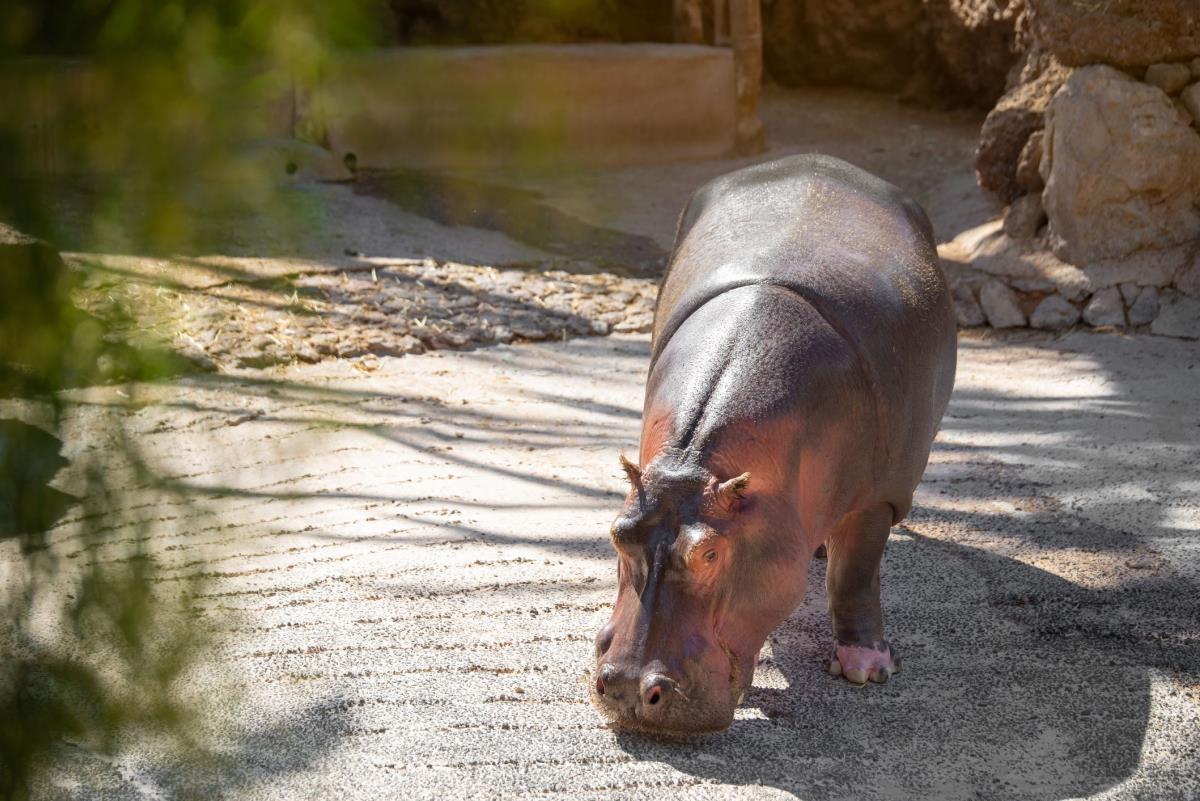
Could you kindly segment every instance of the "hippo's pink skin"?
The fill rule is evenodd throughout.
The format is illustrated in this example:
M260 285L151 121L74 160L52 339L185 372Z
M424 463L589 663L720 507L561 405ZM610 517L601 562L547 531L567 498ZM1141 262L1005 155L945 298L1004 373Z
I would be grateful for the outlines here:
M725 728L752 678L758 652L769 632L792 612L804 595L808 561L821 543L828 546L827 584L835 642L830 670L856 683L887 680L897 666L882 631L877 568L890 527L907 514L952 387L955 362L955 322L926 217L901 191L842 162L821 156L798 156L741 170L715 180L694 194L682 216L670 267L660 289L637 465L627 464L632 487L611 532L618 557L618 594L612 616L597 636L593 702L615 725L668 733L693 733Z

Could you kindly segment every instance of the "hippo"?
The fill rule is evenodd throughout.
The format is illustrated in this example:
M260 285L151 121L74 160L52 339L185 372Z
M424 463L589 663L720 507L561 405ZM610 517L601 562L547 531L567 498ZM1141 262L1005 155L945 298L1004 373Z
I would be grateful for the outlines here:
M726 729L753 677L758 654L771 630L789 617L804 597L809 561L823 546L827 555L827 598L834 635L828 672L857 685L887 681L901 665L882 628L878 566L891 528L907 516L953 386L956 367L956 325L947 284L939 267L931 224L920 206L900 189L841 160L809 153L752 166L716 178L692 194L681 215L668 268L659 287L637 462L620 456L630 489L610 532L618 563L618 591L611 617L596 635L592 702L612 726L670 735L698 734Z

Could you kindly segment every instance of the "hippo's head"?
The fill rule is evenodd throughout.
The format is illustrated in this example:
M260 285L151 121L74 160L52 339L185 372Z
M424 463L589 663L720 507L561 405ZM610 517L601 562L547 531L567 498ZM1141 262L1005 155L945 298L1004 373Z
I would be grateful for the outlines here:
M621 457L633 487L612 528L612 540L618 556L618 593L612 616L596 637L592 701L606 718L619 727L676 735L718 731L732 724L734 709L751 683L758 653L770 631L789 614L804 593L805 559L790 551L791 537L772 536L754 521L765 519L748 474L722 478L682 460L656 459L644 471Z

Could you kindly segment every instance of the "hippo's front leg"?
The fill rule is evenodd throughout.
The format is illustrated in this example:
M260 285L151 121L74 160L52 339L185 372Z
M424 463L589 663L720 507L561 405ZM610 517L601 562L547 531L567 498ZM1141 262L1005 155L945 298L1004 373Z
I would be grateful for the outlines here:
M879 565L892 522L892 507L888 504L880 504L868 510L847 513L828 540L827 593L835 640L829 671L859 686L869 680L882 683L899 670L899 661L883 637L880 601Z

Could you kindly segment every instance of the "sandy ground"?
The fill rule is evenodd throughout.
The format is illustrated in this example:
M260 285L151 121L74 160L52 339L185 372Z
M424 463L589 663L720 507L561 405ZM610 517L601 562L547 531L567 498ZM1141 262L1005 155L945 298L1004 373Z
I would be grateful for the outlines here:
M696 742L666 743L608 730L587 703L592 635L606 618L617 576L606 532L623 490L616 455L636 449L648 338L628 335L295 366L186 377L158 385L78 391L65 456L100 446L112 414L133 432L155 473L177 491L169 496L114 464L112 478L131 487L113 524L114 555L142 522L154 526L153 550L168 579L203 568L202 616L222 634L217 651L185 684L205 712L196 734L224 759L218 768L190 769L147 744L114 761L65 748L42 798L173 798L187 786L201 799L400 798L1195 799L1200 793L1200 504L1200 368L1195 342L1077 332L1067 336L967 337L960 342L959 382L911 518L895 529L883 566L885 622L906 669L887 686L852 687L822 672L829 641L821 562L811 567L809 599L770 637L754 684L729 731ZM766 113L775 155L811 149L842 155L907 187L926 205L943 242L995 212L974 188L970 159L977 118L915 111L858 93L808 92L769 97ZM537 202L592 229L601 244L669 247L677 211L694 185L745 162L720 161L557 176L478 175L473 180L535 192ZM520 242L498 231L420 217L377 197L321 186L336 238L307 256L336 270L345 247L379 259L424 256L484 263L559 259L562 242ZM71 519L54 534L60 547L71 548Z
M820 562L812 566L809 599L770 639L755 683L728 732L693 743L662 743L605 729L587 701L590 642L614 595L615 563L605 534L623 491L615 454L635 449L648 340L623 336L391 359L369 374L340 362L137 388L127 420L156 471L186 490L187 504L136 491L127 500L127 519L156 521L159 559L170 576L203 558L210 580L200 600L206 619L226 635L214 663L194 680L213 740L230 767L190 774L138 752L115 764L81 757L64 763L62 797L172 797L180 785L199 785L199 797L257 799L404 797L931 799L1194 798L1200 793L1200 595L1196 530L1200 523L1198 371L1194 346L1179 341L1077 333L1060 341L962 341L958 386L911 518L895 530L883 567L885 616L906 670L888 685L855 689L821 671L829 640ZM122 398L112 389L82 394L76 442Z

